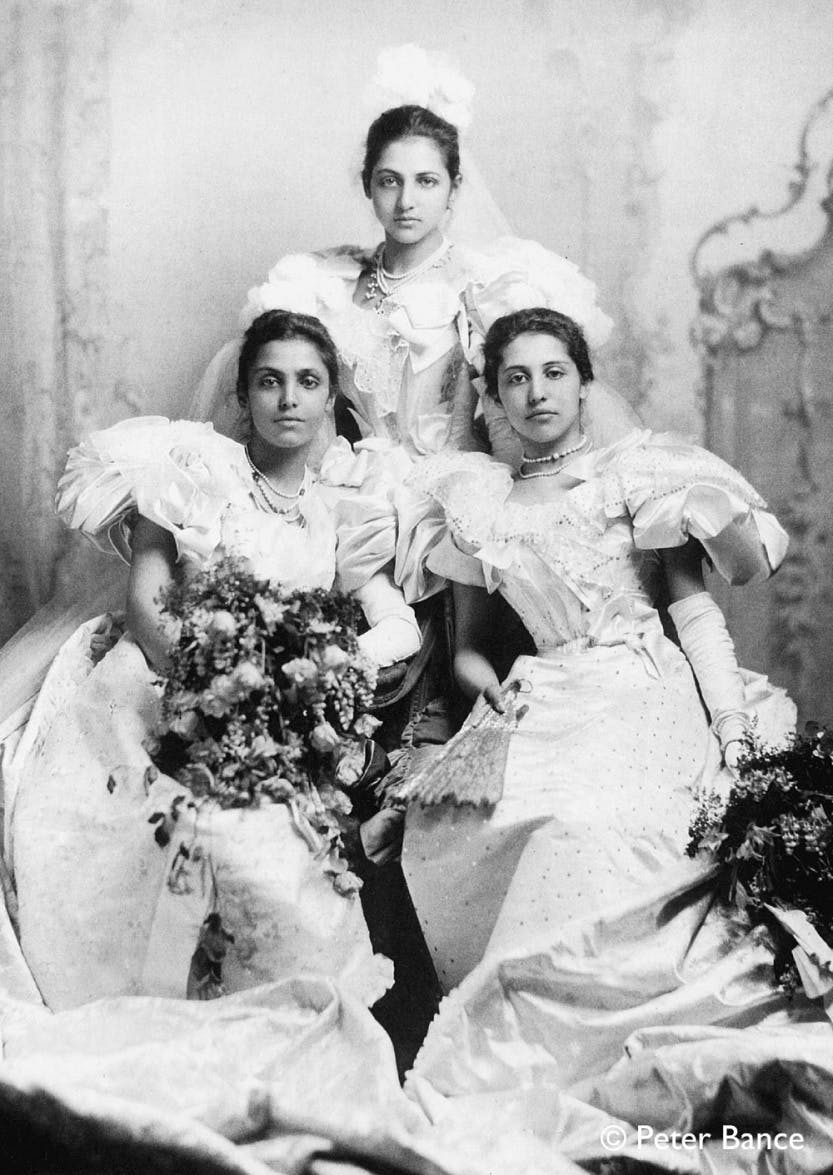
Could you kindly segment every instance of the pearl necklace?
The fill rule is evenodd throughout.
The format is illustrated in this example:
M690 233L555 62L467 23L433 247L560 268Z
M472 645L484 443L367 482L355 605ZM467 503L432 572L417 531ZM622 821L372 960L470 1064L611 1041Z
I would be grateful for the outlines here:
M519 471L519 477L525 480L556 475L562 471L569 462L569 458L576 455L588 446L589 440L587 434L582 434L580 440L574 445L566 449L540 457L527 457L524 453ZM546 464L554 466L556 462L561 462L556 467L530 472L523 472L523 465Z
M444 237L439 247L431 254L416 266L402 274L394 275L385 268L383 263L384 253L384 244L377 252L374 270L369 275L364 296L365 301L375 301L374 309L380 314L384 313L384 302L395 295L402 287L444 262L450 251L451 243Z
M305 484L307 473L305 469L304 479L298 490L293 493L287 493L281 490L270 481L254 463L248 450L248 446L244 446L244 451L251 473L254 487L258 494L260 503L268 512L281 515L288 521L295 521L300 518L300 506L299 499L305 494ZM280 499L290 504L284 506L276 499Z

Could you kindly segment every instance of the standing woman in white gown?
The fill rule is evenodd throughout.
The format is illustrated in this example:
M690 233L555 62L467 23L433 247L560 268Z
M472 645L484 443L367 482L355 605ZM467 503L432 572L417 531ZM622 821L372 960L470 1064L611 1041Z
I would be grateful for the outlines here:
M532 243L511 237L508 223L493 203L472 160L461 146L461 137L472 118L473 87L439 56L410 45L382 52L370 95L379 114L368 127L360 180L384 238L376 248L341 246L319 252L287 255L278 261L263 284L252 288L240 319L245 327L257 313L283 302L288 290L326 323L336 343L341 364L340 427L355 430L361 438L380 438L401 449L403 474L413 460L447 449L491 449L508 462L517 457L500 410L484 400L485 420L476 425L482 407L470 368L469 328L463 295L467 285L509 275L547 289L551 269L561 270L563 259ZM189 415L234 426L225 407L232 401L235 344L228 343L213 360L191 404ZM599 385L587 426L602 440L613 440L638 423L624 399ZM466 244L453 240L457 231Z
M317 476L307 462L337 387L337 361L332 341L320 322L303 314L272 310L251 325L239 356L239 389L252 426L246 446L216 433L211 425L153 417L132 419L92 435L71 452L58 495L58 509L68 524L131 560L126 627L119 617L99 618L82 626L58 652L11 763L4 765L8 846L16 883L22 951L46 1003L55 1010L110 995L185 995L190 961L206 914L217 912L232 940L223 970L227 991L308 972L335 977L371 1003L389 982L388 967L374 958L357 894L338 894L283 804L264 804L256 809L220 809L210 802L182 823L167 849L157 845L149 818L186 789L162 774L155 778L145 744L159 713L160 682L175 634L160 607L160 595L171 581L228 554L246 558L254 573L291 590L334 586L339 519L350 497L379 497L379 533L357 562L338 564L341 582L348 577L373 626L361 641L376 660L394 660L419 646L413 615L384 569L392 554L393 520L385 517L385 474L367 454L355 461L340 449ZM169 886L169 871L181 840L194 835L211 865L212 885L200 885L198 869L189 893Z

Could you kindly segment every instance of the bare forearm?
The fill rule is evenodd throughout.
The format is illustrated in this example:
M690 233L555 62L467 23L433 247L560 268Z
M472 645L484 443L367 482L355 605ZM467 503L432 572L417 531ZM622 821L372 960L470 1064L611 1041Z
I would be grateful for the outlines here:
M455 677L464 695L473 701L482 694L494 710L502 713L504 709L499 680L490 660L481 650L489 648L489 635L493 630L493 604L483 588L454 584L455 626L456 630L454 666Z
M126 613L127 627L148 661L156 670L162 673L167 672L170 666L171 652L178 638L178 629L174 621L162 614L160 609L146 606L129 600Z
M674 603L705 591L705 584L703 570L703 551L699 544L692 539L684 546L663 551L661 556L668 586L670 601Z
M462 648L457 651L454 658L454 671L456 680L461 690L468 699L474 700L479 694L484 693L491 688L499 688L499 681L494 669L487 658L473 648Z
M133 533L133 557L128 585L126 611L128 629L152 666L160 672L165 672L169 666L171 651L178 637L178 627L175 621L163 611L162 600L165 590L173 583L176 552L172 537L156 525L140 517Z

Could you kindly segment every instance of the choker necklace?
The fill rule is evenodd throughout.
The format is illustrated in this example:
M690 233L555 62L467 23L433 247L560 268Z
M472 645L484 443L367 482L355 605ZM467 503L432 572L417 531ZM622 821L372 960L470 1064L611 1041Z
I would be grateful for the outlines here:
M536 464L554 462L579 451L587 442L587 434L581 433L580 438L576 444L566 449L542 456L538 457L530 457L523 453L522 460L522 464Z
M588 447L589 441L587 434L582 434L580 440L574 445L566 449L540 457L528 457L523 455L518 475L522 479L528 479L555 475L561 472L569 462L569 458L574 456ZM538 465L540 464L554 467L531 472L524 472L523 465Z
M384 244L377 252L374 270L369 275L364 297L365 301L375 301L374 310L382 315L385 301L395 295L402 287L443 262L450 251L451 243L443 236L440 246L424 260L411 269L397 275L390 273L384 266Z
M281 490L270 481L254 463L249 453L248 446L244 446L244 451L252 476L254 487L258 492L261 504L270 512L285 515L293 518L300 517L299 500L305 492L306 471L302 482L298 490L293 493L287 493ZM279 499L289 505L281 505Z

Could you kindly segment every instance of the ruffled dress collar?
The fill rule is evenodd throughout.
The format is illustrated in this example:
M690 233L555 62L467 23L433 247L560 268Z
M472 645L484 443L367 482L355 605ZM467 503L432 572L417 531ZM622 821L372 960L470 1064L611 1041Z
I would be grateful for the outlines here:
M386 342L393 347L404 346L414 373L423 371L449 350L458 340L458 317L461 313L461 296L467 281L467 274L452 245L443 261L423 279L403 287L389 302L390 312L378 314L355 304L352 299L358 281L363 271L375 265L381 246L374 250L348 249L318 256L319 262L328 273L343 279L349 295L339 307L322 314L344 358L353 365L367 358L367 350ZM396 410L394 404L385 406L390 411Z

